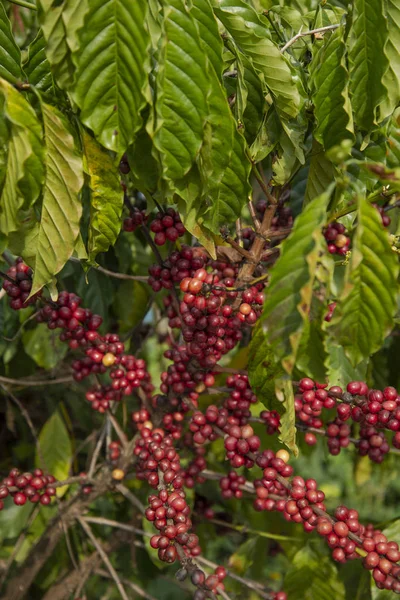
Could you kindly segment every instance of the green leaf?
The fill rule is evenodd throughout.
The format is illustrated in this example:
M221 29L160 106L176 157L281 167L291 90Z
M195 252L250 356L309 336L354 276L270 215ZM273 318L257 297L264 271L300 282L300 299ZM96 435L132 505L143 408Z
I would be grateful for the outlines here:
M119 331L124 332L129 331L139 323L145 316L148 309L149 295L148 286L138 281L124 281L119 287L115 299L114 305L119 324ZM129 302L126 301L129 297Z
M0 513L0 539L2 542L7 539L17 538L26 525L34 506L29 502L22 506L17 506L12 502L6 501L4 509Z
M88 245L89 261L93 262L99 252L105 252L114 244L121 229L121 219L124 195L121 185L118 169L115 164L115 160L105 151L96 142L88 133L84 132L83 137L84 154L91 192L89 236Z
M294 228L291 234L282 244L280 257L271 271L271 279L262 317L262 322L268 339L287 372L291 373L294 366L304 324L308 320L316 268L319 258L325 247L322 233L322 229L326 216L326 210L330 195L329 191L310 202L295 221Z
M19 212L22 208L26 209L33 205L39 197L44 178L44 149L42 143L42 129L33 109L23 96L8 83L4 80L0 80L0 92L4 98L4 112L9 128L10 134L6 172L6 176L0 202L0 229L4 234L8 234L20 228Z
M295 421L296 417L295 410L294 393L291 379L285 377L285 378L275 380L275 391L277 399L283 404L285 411L281 417L280 421L279 440L286 445L293 452L295 456L298 456L298 449L296 443L296 431Z
M39 449L36 453L35 463L37 467L44 469L48 473L53 475L56 479L61 481L66 479L69 475L72 458L73 457L71 440L63 420L57 410L46 422L39 435ZM69 487L67 485L57 489L57 496L63 496Z
M400 3L396 0L385 0L384 4L388 26L388 33L384 50L388 60L388 67L383 76L382 82L388 92L384 97L380 109L380 116L382 120L391 114L398 105L400 101L400 30L399 26L400 20Z
M309 546L305 546L295 554L293 561L286 574L284 581L284 589L288 596L292 600L334 600L345 600L345 589L343 583L339 580L337 569L329 557L317 555Z
M75 74L75 65L73 59L72 52L77 49L77 36L79 31L83 28L85 15L88 10L88 4L87 0L64 0L58 3L49 2L49 0L38 0L38 10L39 18L44 37L46 41L46 55L57 83L63 89L69 89L73 85Z
M21 67L21 52L15 40L11 29L11 25L3 4L0 2L0 77L1 77L13 83L23 78Z
M172 0L163 3L164 15L157 79L156 128L154 142L162 158L163 174L166 179L180 179L188 173L199 153L203 140L203 131L208 113L207 102L210 86L206 58L195 21L183 0Z
M324 42L314 56L310 66L310 84L312 91L312 98L314 105L314 110L317 126L314 131L315 137L327 151L333 146L338 145L345 139L354 139L351 108L348 91L348 74L345 61L344 24L337 29L328 38L324 37Z
M388 60L384 51L387 38L387 21L384 16L383 7L383 0L354 0L354 10L351 30L349 35L350 43L349 55L350 73L350 91L355 123L363 130L370 131L373 125L380 119L376 112L378 107L385 95L385 88L382 82L382 78L388 67Z
M325 339L325 364L327 371L327 380L333 384L345 388L350 381L365 381L367 374L367 369L369 361L368 358L362 361L354 367L353 366L344 352L342 346L338 345L329 337Z
M38 366L47 369L52 369L57 365L59 361L63 359L68 349L65 343L60 341L58 333L48 329L46 324L40 324L33 329L25 332L22 337L25 352L35 361Z
M236 130L236 124L232 115L221 80L221 73L223 69L222 51L223 47L217 23L208 0L194 0L192 13L199 31L199 36L206 54L210 88L210 92L207 98L208 112L206 133L204 142L200 152L199 163L205 194L211 207L205 218L205 223L214 233L218 233L221 226L229 221L233 222L240 216L241 210L247 200L250 190L248 179L250 171L250 164L246 156L244 139Z
M275 379L282 377L284 373L282 367L275 359L273 349L268 342L266 334L258 324L254 329L253 335L249 347L248 374L251 386L259 401L269 410L277 408L272 403L276 402L275 395Z
M161 174L161 166L156 157L156 152L153 152L154 148L153 142L144 125L137 135L132 145L128 148L127 153L129 163L131 170L130 175L135 185L140 191L154 193L157 189Z
M364 198L360 198L359 204L358 221L350 260L346 273L346 281L329 330L343 348L353 364L357 364L379 349L384 339L393 326L393 318L397 308L396 298L397 294L398 259L392 250L387 231L383 228L378 211Z
M75 75L75 85L72 91L73 98L81 109L80 117L83 123L91 128L102 145L119 153L124 152L141 126L140 112L145 103L144 91L150 66L149 45L149 35L145 25L148 6L147 0L88 0L88 11L85 16L85 24L79 33L79 47L73 58L77 67Z
M323 344L323 338L319 321L313 320L308 324L306 323L303 335L299 347L296 365L298 369L308 377L318 381L325 381L326 375L326 369L324 365L325 352Z
M312 149L312 158L311 158L304 201L304 206L325 191L334 180L334 169L332 164L318 142L314 141Z
M281 118L289 119L297 116L303 103L300 84L295 78L295 72L291 64L278 47L270 38L269 30L260 19L252 7L241 0L213 0L214 8L217 15L231 35L242 52L251 60L254 67L261 76L265 84L272 95Z
M54 82L50 67L50 64L46 56L46 43L41 30L39 30L38 34L28 47L28 55L26 60L24 63L24 70L28 78L29 83L44 93L54 93Z
M42 102L42 112L44 124L46 151L46 178L41 217L36 239L34 274L32 289L32 295L40 290L43 286L52 282L54 276L60 271L72 254L79 232L79 223L82 212L82 206L78 196L83 184L83 175L82 160L75 146L74 139L68 123L63 115L56 109Z

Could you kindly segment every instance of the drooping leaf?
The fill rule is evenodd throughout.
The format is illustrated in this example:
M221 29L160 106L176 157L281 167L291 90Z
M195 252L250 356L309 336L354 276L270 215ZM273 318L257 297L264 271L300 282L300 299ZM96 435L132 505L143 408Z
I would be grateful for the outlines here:
M114 302L115 312L118 318L120 331L125 332L130 330L138 324L144 317L148 309L149 293L148 286L138 281L124 281L118 289Z
M280 257L271 271L271 280L262 317L263 325L267 333L267 337L288 373L292 372L305 321L309 318L309 314L316 268L319 258L319 254L323 251L322 228L324 223L329 195L329 191L311 201L297 218L291 235L282 244Z
M308 174L306 190L304 200L304 206L325 191L334 180L334 169L331 161L327 158L326 154L318 142L314 141L312 149L312 157L310 162L310 166Z
M387 231L383 228L379 214L364 198L360 198L356 233L353 242L353 247L346 275L346 282L332 321L330 329L333 335L344 348L354 366L378 350L393 325L393 319L397 306L396 301L397 293L398 259L392 250Z
M105 151L97 143L88 133L84 132L83 137L84 153L87 172L89 176L89 185L91 190L90 207L90 220L88 245L89 259L92 263L99 252L106 252L110 246L114 245L121 228L121 217L123 205L123 191L121 187L118 169L113 158Z
M280 364L276 361L272 347L268 342L266 334L258 324L255 328L249 348L248 373L251 386L258 399L267 409L272 410L275 399L275 379L282 377L284 373Z
M284 377L285 378L275 380L275 391L277 399L281 402L285 410L280 419L279 439L283 443L297 456L298 454L298 449L296 443L296 431L295 420L296 416L295 411L294 394L292 382L290 378Z
M21 52L15 40L11 29L11 25L3 4L0 2L0 76L8 81L14 83L22 78L21 61Z
M35 261L32 294L40 290L43 286L52 282L54 276L60 271L72 254L79 231L79 223L82 212L82 207L79 196L83 183L83 173L82 160L75 146L74 138L68 123L65 118L59 111L47 104L42 102L42 112L44 124L46 151L46 178L42 209L35 247Z
M400 3L396 0L386 0L384 5L388 26L388 33L384 50L388 60L388 65L387 70L383 76L382 82L388 92L384 96L380 109L380 116L382 120L391 114L398 105L400 101L400 30L399 26L400 20Z
M74 54L74 61L77 67L72 95L81 110L80 118L84 124L91 128L102 145L121 154L132 141L141 124L140 112L145 103L144 89L150 65L148 48L149 42L149 35L145 24L148 4L147 0L137 0L133 3L129 0L87 0L88 7L83 28L78 32L79 46Z
M348 74L345 61L344 25L342 25L326 39L313 58L310 67L310 82L317 126L313 133L315 137L327 151L333 146L338 145L345 139L354 139L352 116L348 90Z
M72 445L65 423L57 410L46 422L40 432L38 440L39 442L39 448L36 454L35 462L36 466L46 471L60 481L67 479L70 469L72 458ZM68 485L57 489L57 496L62 496L68 490Z
M70 89L73 84L75 75L75 66L72 55L73 52L76 48L76 39L79 31L84 25L84 19L88 9L88 4L87 0L64 0L57 4L44 0L38 0L38 10L39 18L44 37L46 41L46 55L57 83L63 89Z
M28 54L27 59L24 63L24 70L28 78L29 83L44 93L50 93L54 91L54 82L49 62L46 56L46 43L41 29L38 34L28 47Z
M333 600L345 600L345 589L343 584L338 575L337 568L328 556L320 556L307 545L297 552L286 574L284 581L284 589L290 599L297 600Z
M241 0L214 0L215 12L229 32L240 49L252 62L255 69L262 77L275 102L279 114L286 120L297 116L303 103L300 85L294 78L294 71L291 64L270 37L269 31L252 7Z
M354 8L350 38L349 62L350 66L349 72L350 78L349 82L352 107L353 107L355 123L363 130L370 131L373 125L380 118L376 114L377 108L383 99L385 92L385 88L382 82L382 78L388 67L388 61L384 49L387 38L387 22L384 16L383 5L383 0L354 0Z
M19 212L21 208L26 209L33 205L39 197L44 178L44 150L42 142L42 129L34 111L30 105L20 93L4 80L0 80L0 92L4 99L4 115L9 127L10 137L8 147L8 153L4 184L0 201L0 229L5 235L20 229Z
M197 27L193 17L182 0L171 0L163 3L164 7L163 28L157 78L156 128L154 142L162 158L163 174L166 179L180 179L188 173L199 153L203 140L203 132L208 112L207 99L210 89L210 82L207 72L207 61Z

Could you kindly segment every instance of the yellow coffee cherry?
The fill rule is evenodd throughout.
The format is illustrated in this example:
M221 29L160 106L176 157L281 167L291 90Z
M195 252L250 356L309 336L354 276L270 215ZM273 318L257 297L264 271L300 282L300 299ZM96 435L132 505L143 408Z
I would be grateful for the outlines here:
M124 479L125 475L124 471L121 469L117 468L112 471L112 476L114 480L120 481Z
M109 367L113 365L114 364L116 360L116 356L114 354L110 353L106 353L103 357L102 362L105 367Z
M345 247L348 242L348 237L342 234L339 234L336 238L334 242L335 246L339 248Z
M280 449L276 454L276 458L280 458L282 460L286 463L289 461L290 457L290 455L287 450L284 449Z

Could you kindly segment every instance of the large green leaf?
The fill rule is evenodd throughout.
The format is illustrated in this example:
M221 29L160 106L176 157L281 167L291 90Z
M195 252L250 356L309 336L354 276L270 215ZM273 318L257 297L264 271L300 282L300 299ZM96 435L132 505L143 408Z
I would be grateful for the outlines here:
M281 442L285 443L294 454L296 457L298 454L298 449L296 443L296 434L295 417L296 419L293 385L290 378L285 377L285 378L275 380L275 391L277 399L281 402L285 409L283 414L280 419L280 429L279 438Z
M33 109L23 96L8 83L4 80L0 80L0 92L4 99L4 114L9 126L10 136L8 148L8 154L5 180L0 201L0 229L5 235L20 229L19 210L23 208L30 208L39 197L44 178L44 149L42 143L42 129Z
M329 557L325 556L320 556L312 549L307 545L295 554L293 561L286 574L283 587L291 600L345 600L345 589L343 583L339 580L337 569Z
M211 88L210 79L208 75L208 63L194 18L187 8L184 0L172 0L163 2L164 10L163 30L157 77L156 129L154 140L156 146L162 158L163 174L166 179L180 179L187 174L198 156L202 145L206 120L208 113L207 101Z
M39 447L36 453L36 466L51 474L57 479L61 481L67 479L70 469L73 454L71 441L65 423L57 410L45 423L39 435ZM67 491L68 487L64 486L57 489L57 495L61 496Z
M303 103L299 81L295 79L295 73L291 64L281 52L277 45L270 38L269 31L252 7L241 0L214 0L215 12L227 29L240 49L252 62L254 67L261 75L268 89L271 93L276 103L277 110L282 117L289 119L297 116Z
M73 58L77 66L72 96L81 109L81 119L84 124L91 128L102 145L121 154L132 141L141 124L140 112L145 103L144 90L148 72L150 68L149 46L149 35L145 24L148 5L147 0L87 0L88 4L84 28L79 31L79 47Z
M385 4L388 27L388 34L384 50L388 60L388 67L383 77L382 82L386 89L387 93L384 98L380 107L380 114L381 120L389 116L398 105L400 101L400 8L398 0L385 0Z
M292 372L303 329L304 323L308 320L317 265L324 248L322 230L326 215L326 210L329 198L329 192L325 192L306 206L304 210L296 220L293 231L282 245L280 257L271 271L271 279L262 317L263 326L267 332L267 337L288 373Z
M0 76L8 81L14 82L22 78L21 63L21 52L13 36L10 22L8 18L4 7L2 3L0 3Z
M343 347L354 365L358 364L363 358L367 358L378 349L393 326L393 318L396 311L398 260L391 248L388 232L383 228L378 211L364 199L360 197L357 227L350 260L347 270L345 285L333 318L330 329L332 334Z
M317 127L314 131L314 136L323 146L327 150L333 146L338 145L346 138L354 139L352 116L348 90L348 74L345 62L344 26L342 25L330 35L316 53L311 63L310 68L312 96Z
M38 34L28 47L28 54L26 62L24 64L24 70L28 78L29 83L44 93L54 92L54 82L50 67L50 64L46 56L46 43L41 30L40 29Z
M369 131L377 119L376 110L383 99L385 92L385 88L382 82L382 78L388 67L388 60L384 50L387 37L387 22L384 16L383 5L383 0L354 0L354 10L350 35L350 49L349 53L350 71L350 92L355 122L362 130Z
M246 156L244 139L236 130L236 125L227 100L225 91L221 82L221 73L223 69L222 51L223 47L217 23L208 0L194 0L192 12L207 59L210 89L207 99L208 106L207 131L199 159L200 172L202 176L204 189L211 205L210 210L206 217L206 223L216 234L224 223L235 221L240 215L241 209L246 202L250 191L248 180L250 169L250 164Z
M103 150L90 135L84 132L83 137L84 153L86 165L86 170L89 176L89 185L91 189L91 200L90 204L91 210L88 246L89 260L94 261L98 252L106 252L110 246L114 245L121 228L121 218L124 194L121 186L118 168L110 154Z
M366 379L369 359L365 359L355 366L353 366L344 352L342 346L336 344L334 340L327 338L325 340L325 364L327 371L327 380L333 385L338 385L345 388L350 381L362 381Z
M75 67L72 55L73 51L77 49L77 37L78 33L84 24L85 15L88 10L88 5L87 0L64 0L56 4L47 0L38 0L39 17L44 37L46 41L46 54L56 80L60 87L64 89L70 89L73 83L75 74Z
M83 183L83 174L82 159L75 146L74 138L67 121L60 112L46 103L42 103L42 112L44 124L46 151L46 178L42 209L35 247L35 269L32 290L32 294L40 290L43 286L52 282L54 275L60 271L72 254L79 231L79 223L82 212L82 207L79 196Z

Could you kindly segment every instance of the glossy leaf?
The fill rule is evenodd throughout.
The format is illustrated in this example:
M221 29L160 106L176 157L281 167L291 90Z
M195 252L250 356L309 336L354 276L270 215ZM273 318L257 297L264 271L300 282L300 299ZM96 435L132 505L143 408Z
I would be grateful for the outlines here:
M292 233L282 244L281 255L271 271L271 279L262 317L262 321L269 341L273 346L277 355L281 360L287 372L292 373L304 323L308 318L317 263L323 247L322 228L324 224L327 204L330 194L326 192L310 203L296 220Z
M84 124L91 128L102 145L119 153L124 152L133 139L141 124L140 112L145 103L144 89L149 68L149 36L145 24L148 4L146 0L137 0L133 3L129 0L87 0L88 6L83 29L79 32L79 46L74 54L74 62L76 63L75 84L71 94L81 110L80 118Z
M312 157L310 163L304 200L304 205L305 205L324 192L334 180L334 168L331 162L326 155L319 143L314 141L312 149Z
M330 34L325 35L323 44L313 57L310 67L310 81L312 92L312 98L317 126L314 132L314 136L323 146L327 150L336 145L340 145L343 140L354 138L351 108L348 91L348 74L345 61L344 27L343 25Z
M397 292L398 259L392 250L387 231L383 228L379 212L362 197L359 202L358 224L353 242L353 248L347 271L346 282L330 328L333 335L344 348L354 366L378 349L393 326L393 318L397 308L396 298Z
M42 103L42 112L44 124L46 151L46 178L42 209L35 247L35 265L32 294L40 290L43 286L52 282L54 276L60 271L72 254L79 231L79 223L82 212L82 207L79 196L83 183L83 176L82 159L76 149L74 139L68 123L61 113L46 103Z
M289 119L298 115L303 102L299 84L294 77L294 71L290 63L280 51L278 47L270 38L269 31L252 7L241 0L214 0L215 11L217 15L232 36L234 40L241 50L252 62L254 67L261 76L272 95L279 113L284 119Z
M383 0L355 0L350 39L349 59L350 91L355 123L363 130L370 131L373 125L377 120L376 110L383 99L385 88L382 82L382 78L388 67L388 61L384 49L387 37L387 24L383 11Z
M57 4L44 0L38 0L39 17L44 37L46 41L46 55L55 78L59 86L64 89L70 89L74 81L75 73L75 66L72 55L73 52L76 48L76 37L79 31L84 25L84 19L88 9L88 4L87 0L64 0Z
M121 218L124 194L121 186L118 168L114 158L104 151L88 133L84 132L83 140L86 171L89 176L89 185L91 190L90 205L90 218L88 248L89 260L93 263L98 253L107 251L110 246L114 245L121 228Z
M3 3L0 3L0 76L10 82L14 82L22 78L21 61L21 52L15 40L11 29L11 25L4 7Z
M19 212L22 208L26 209L33 205L39 197L44 178L44 150L42 142L42 128L32 107L20 93L4 80L0 80L0 93L4 99L4 113L9 132L7 164L4 184L0 201L0 229L5 235L20 229Z
M36 453L36 466L53 475L56 479L61 481L67 479L70 469L72 458L72 445L65 423L57 410L47 421L40 432L38 440L40 449ZM62 496L68 490L68 485L57 489L57 496Z
M163 29L157 76L156 130L154 140L156 146L162 158L163 174L166 179L180 179L188 173L199 153L203 142L204 128L208 113L207 100L211 87L208 75L207 60L195 21L182 0L171 0L164 3Z

